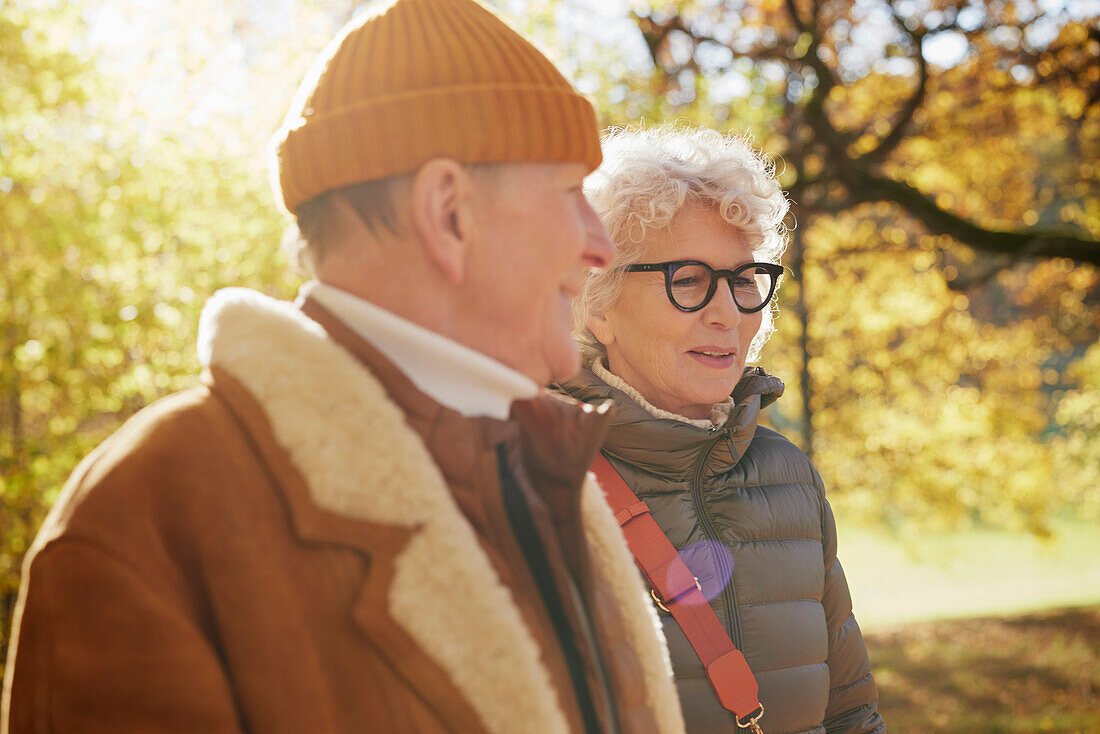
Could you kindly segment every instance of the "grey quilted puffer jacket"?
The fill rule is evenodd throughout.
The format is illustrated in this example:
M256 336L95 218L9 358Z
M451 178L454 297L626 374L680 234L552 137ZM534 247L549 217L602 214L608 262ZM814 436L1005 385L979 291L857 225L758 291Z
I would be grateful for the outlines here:
M734 405L724 426L709 429L671 418L662 418L587 370L562 388L570 396L590 404L612 399L617 407L602 451L651 513L687 563L736 646L743 652L757 679L765 711L761 724L767 734L886 731L877 709L877 691L841 564L836 559L836 526L820 478L804 453L775 431L757 425L758 413L783 393L782 381L749 367L733 393ZM731 715L720 707L696 655L672 616L661 613L689 734L736 731Z

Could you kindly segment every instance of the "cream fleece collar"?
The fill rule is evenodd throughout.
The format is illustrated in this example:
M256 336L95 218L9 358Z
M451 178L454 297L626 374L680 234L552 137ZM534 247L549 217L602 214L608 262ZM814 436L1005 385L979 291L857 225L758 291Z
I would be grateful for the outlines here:
M567 725L536 644L509 593L493 569L474 532L458 508L429 452L375 377L294 306L241 288L216 292L204 308L199 329L200 362L226 370L249 390L264 409L275 437L301 473L317 506L346 516L413 529L411 539L395 560L393 579L388 592L388 613L454 682L492 734L566 734ZM590 475L582 492L582 521L597 573L610 586L623 613L627 633L641 663L649 703L656 714L661 734L683 734L683 721L660 626L617 524Z
M707 430L718 430L725 424L734 405L733 397L713 405L710 416L706 419L693 419L656 407L648 401L635 389L618 376L610 372L602 363L602 358L597 358L590 363L589 368L595 375L609 386L620 390L647 412L655 418L674 420Z

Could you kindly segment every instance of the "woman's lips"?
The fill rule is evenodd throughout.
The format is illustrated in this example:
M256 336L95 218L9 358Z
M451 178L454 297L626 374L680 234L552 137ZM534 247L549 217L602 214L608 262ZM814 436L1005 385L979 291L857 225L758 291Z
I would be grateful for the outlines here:
M706 366L718 369L727 369L734 366L736 362L736 353L730 350L704 348L697 350L691 350L686 353L698 362Z

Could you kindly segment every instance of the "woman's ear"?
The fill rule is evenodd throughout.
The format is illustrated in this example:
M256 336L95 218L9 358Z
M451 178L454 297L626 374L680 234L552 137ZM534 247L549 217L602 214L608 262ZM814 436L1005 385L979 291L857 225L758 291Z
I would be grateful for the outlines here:
M421 166L414 176L410 192L410 218L414 230L423 244L429 259L451 283L460 284L465 276L466 260L470 245L470 222L469 209L474 192L472 177L458 162L448 159L434 159Z
M587 326L599 342L606 347L614 342L614 331L610 320L607 315L601 315L591 314L587 320Z

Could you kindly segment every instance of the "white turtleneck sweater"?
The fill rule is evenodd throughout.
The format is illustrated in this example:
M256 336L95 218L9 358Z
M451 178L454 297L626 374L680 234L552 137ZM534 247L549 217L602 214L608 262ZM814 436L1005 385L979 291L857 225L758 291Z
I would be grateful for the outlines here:
M437 402L468 417L485 416L500 419L509 417L512 400L534 398L540 391L539 385L527 376L477 351L405 319L376 305L333 286L317 281L310 281L300 289L299 300L310 296L395 364L419 389Z

